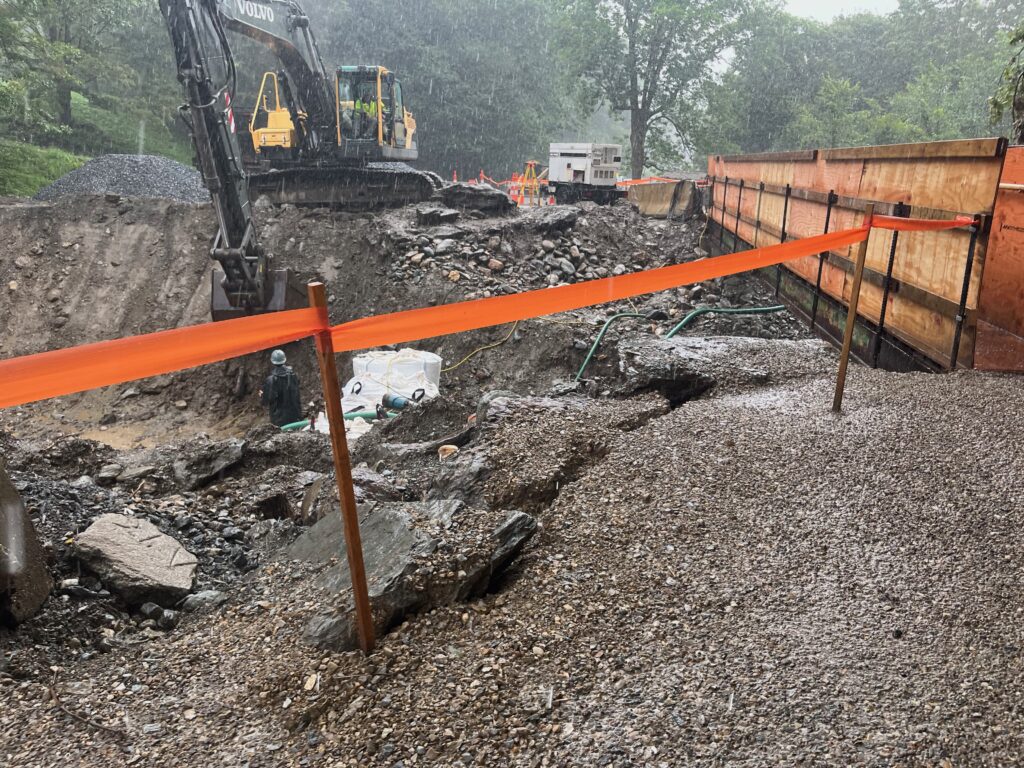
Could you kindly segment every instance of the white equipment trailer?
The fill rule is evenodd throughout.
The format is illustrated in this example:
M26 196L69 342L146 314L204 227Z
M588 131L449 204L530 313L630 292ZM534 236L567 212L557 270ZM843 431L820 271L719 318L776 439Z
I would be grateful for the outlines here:
M627 192L616 187L622 166L622 145L583 143L555 143L550 145L550 153L548 179L549 193L554 195L557 203L566 205L588 199L601 204L611 204L626 196Z

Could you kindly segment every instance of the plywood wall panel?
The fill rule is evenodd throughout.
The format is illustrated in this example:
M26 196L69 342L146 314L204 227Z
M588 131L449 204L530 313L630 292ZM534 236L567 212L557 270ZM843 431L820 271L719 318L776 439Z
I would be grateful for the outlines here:
M745 180L739 235L752 244L759 210L763 227L757 235L758 245L777 244L786 202L780 190L755 191L758 183L804 190L822 199L803 199L798 192L790 199L786 229L789 240L822 234L827 207L824 198L830 191L848 200L833 208L829 232L861 226L866 203L905 203L913 207L911 215L928 216L991 214L1003 164L1004 142L993 139L887 147L874 147L769 156L715 157L708 163L713 176ZM956 327L971 234L963 230L937 233L900 233L892 274L895 282L886 309L886 330L941 364L947 364ZM986 290L1004 304L1021 305L1013 315L1014 328L1024 333L1024 192L1020 192L1021 236L1017 262L1008 256L1002 268L1015 276L1000 279L998 262L994 273L984 237L979 239L967 300L968 311L983 306ZM879 319L883 294L882 279L887 270L893 233L877 229L869 241L866 265L876 276L864 284L861 306L863 316L875 323ZM822 290L845 303L848 299L853 277L839 265L826 263L822 271ZM818 260L809 256L786 265L787 269L812 284L817 280ZM726 200L725 228L734 231L736 194L733 190ZM973 358L973 328L964 330L963 360ZM835 255L851 261L856 248L850 247ZM1020 183L1024 184L1024 154L1019 159ZM1002 326L1011 325L1009 317L1003 317Z

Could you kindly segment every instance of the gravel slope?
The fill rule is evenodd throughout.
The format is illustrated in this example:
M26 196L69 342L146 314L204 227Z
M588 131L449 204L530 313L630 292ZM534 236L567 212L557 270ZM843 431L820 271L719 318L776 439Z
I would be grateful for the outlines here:
M717 395L615 436L600 433L608 454L588 467L541 516L545 529L498 596L412 620L388 637L372 659L319 654L296 639L308 598L286 570L263 574L264 602L258 609L234 608L163 640L60 671L66 690L88 682L90 694L70 699L77 710L128 732L126 740L89 728L49 705L37 683L0 685L0 722L10 765L110 764L215 765L652 765L1019 765L1024 748L1021 718L1024 550L1024 462L1020 450L1024 381L1001 377L898 375L851 370L845 417L830 415L832 376ZM510 420L501 439L528 457L548 450L532 424Z

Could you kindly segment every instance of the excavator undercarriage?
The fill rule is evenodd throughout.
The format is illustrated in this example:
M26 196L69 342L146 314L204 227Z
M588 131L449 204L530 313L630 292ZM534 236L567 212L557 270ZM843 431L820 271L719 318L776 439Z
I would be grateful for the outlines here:
M429 199L438 188L435 177L415 170L402 163L374 163L363 166L336 166L284 168L251 173L249 179L251 194L254 200L264 199L274 205L290 204L302 206L328 207L360 211L418 203Z

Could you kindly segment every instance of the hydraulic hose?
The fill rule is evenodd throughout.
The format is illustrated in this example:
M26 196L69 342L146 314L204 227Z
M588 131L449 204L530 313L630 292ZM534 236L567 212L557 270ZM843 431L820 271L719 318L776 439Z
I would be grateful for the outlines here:
M756 315L780 312L787 308L781 304L775 306L747 308L718 308L706 307L693 310L678 324L667 333L663 338L670 339L693 323L696 319L707 314ZM604 325L594 342L580 369L575 378L575 383L580 381L601 344L611 325L619 319L628 318L648 319L648 315L644 315L636 313L623 313L612 316Z

